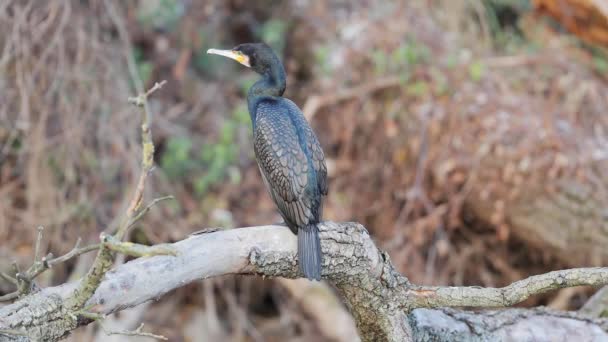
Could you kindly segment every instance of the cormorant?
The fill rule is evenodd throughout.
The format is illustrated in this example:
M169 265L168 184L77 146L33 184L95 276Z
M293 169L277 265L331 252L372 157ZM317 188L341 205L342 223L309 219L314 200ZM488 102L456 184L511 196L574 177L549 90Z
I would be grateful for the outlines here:
M328 194L327 172L323 152L316 136L297 105L289 99L282 97L286 87L286 77L283 65L271 48L264 43L248 43L239 45L230 50L209 49L207 53L221 55L235 60L241 64L251 68L263 77L249 89L247 100L249 113L252 121L255 156L265 184L287 226L298 236L298 256L300 269L307 279L321 280L321 251L317 225L321 221L323 197Z

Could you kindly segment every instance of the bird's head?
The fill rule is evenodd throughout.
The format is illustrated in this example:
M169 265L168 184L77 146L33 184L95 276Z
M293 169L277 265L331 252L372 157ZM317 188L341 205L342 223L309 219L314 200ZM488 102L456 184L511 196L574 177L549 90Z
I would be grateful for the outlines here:
M237 46L230 50L209 49L206 53L219 55L233 59L241 64L251 68L258 73L263 75L269 72L271 68L276 65L282 66L281 62L269 46L264 43L245 43Z

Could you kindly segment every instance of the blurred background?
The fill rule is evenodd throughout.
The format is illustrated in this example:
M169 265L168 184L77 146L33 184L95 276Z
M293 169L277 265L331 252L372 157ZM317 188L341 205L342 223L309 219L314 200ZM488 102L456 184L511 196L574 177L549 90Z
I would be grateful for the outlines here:
M298 103L313 126L326 153L331 189L324 209L325 220L362 222L402 273L418 284L501 286L530 275L566 267L605 265L608 260L608 103L608 7L601 0L565 0L255 1L233 0L62 1L5 0L0 3L0 268L8 273L13 259L25 269L32 261L36 227L44 226L43 250L59 255L70 250L78 237L95 244L101 231L114 227L139 172L139 112L126 102L139 78L147 89L156 81L167 80L168 84L150 98L157 166L147 182L147 199L173 194L177 200L158 204L132 232L131 240L147 244L176 241L207 226L224 229L280 222L280 218L263 185L254 158L245 94L258 75L232 61L207 55L207 48L230 48L242 42L265 41L281 56L289 76L286 96ZM327 287L300 282L238 276L194 282L152 302L108 318L103 326L117 330L133 329L145 321L147 330L175 341L352 341L354 329L342 306ZM594 291L588 288L573 288L529 299L522 306L544 305L565 310L578 309ZM37 279L41 287L79 279L91 264L94 252L53 268ZM143 338L105 335L96 323L73 333L71 341L135 341ZM14 290L10 284L0 282L0 295Z

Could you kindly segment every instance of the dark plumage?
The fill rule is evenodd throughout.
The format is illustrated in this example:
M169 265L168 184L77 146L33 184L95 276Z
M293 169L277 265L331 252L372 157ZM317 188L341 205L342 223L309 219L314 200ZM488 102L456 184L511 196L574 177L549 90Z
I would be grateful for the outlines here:
M327 172L323 152L317 138L298 107L290 100L282 97L286 85L285 72L282 64L270 47L262 43L240 45L231 50L209 50L208 52L222 55L234 59L258 72L263 77L250 88L248 96L248 107L253 125L254 148L257 160L264 182L288 227L298 236L298 254L300 269L306 278L320 280L321 272L321 251L317 225L322 217L322 204L324 196L328 194Z

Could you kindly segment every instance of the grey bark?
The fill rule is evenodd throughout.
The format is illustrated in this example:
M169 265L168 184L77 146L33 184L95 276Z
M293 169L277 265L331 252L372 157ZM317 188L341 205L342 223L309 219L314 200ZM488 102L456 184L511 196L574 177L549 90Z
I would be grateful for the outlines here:
M568 341L608 341L607 321L599 321L590 319L571 313L555 311L543 308L526 309L489 310L478 312L472 312L450 309L423 309L415 309L409 316L409 321L412 327L416 341L453 342L463 341L482 342L506 341L523 342L536 342L549 341L553 342Z
M492 340L496 337L530 336L530 321L538 328L532 332L545 330L548 335L556 324L563 326L562 335L592 341L599 336L607 337L607 320L589 318L581 314L566 314L549 311L504 310L474 313L460 310L423 310L419 308L448 306L499 307L514 304L530 295L558 288L583 284L599 285L608 283L608 268L596 268L559 271L526 279L500 289L469 287L428 287L414 286L394 269L387 254L378 250L364 227L356 223L341 223L325 222L319 226L324 256L323 265L323 277L338 290L352 313L363 341L466 340L473 337L480 341ZM196 280L228 274L250 274L294 278L299 276L296 258L297 239L286 227L264 226L221 231L190 237L171 245L177 252L177 256L157 256L140 258L119 266L106 274L100 286L86 305L90 312L109 314L158 298L169 291ZM29 337L10 337L12 341L41 340L55 341L79 326L90 323L78 312L71 312L62 304L78 283L72 283L45 289L0 309L0 330L10 330L25 333ZM0 335L8 341L9 335ZM470 330L467 336L464 325Z

